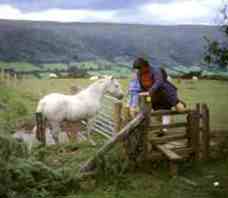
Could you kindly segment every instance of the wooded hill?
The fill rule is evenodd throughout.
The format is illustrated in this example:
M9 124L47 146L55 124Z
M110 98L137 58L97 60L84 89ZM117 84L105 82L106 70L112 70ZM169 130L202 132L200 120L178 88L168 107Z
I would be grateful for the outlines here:
M142 55L148 57L154 65L158 65L165 64L170 66L181 65L189 66L198 64L202 61L205 49L206 43L203 37L206 36L209 38L222 40L223 36L216 26L194 26L190 25L180 26L158 26L140 25L118 24L88 23L66 23L44 22L16 21L0 20L0 61L11 61L15 62L19 61L37 63L49 63L72 62L76 62L92 60L105 60L124 65L128 65L137 56Z

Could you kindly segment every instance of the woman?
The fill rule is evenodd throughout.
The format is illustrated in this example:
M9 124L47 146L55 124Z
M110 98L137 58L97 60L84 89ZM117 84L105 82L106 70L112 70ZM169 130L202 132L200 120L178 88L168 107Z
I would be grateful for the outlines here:
M164 69L151 67L148 61L142 58L138 58L134 61L133 65L133 69L137 69L138 71L137 77L139 81L141 88L141 92L146 92L151 96L152 100L152 108L155 110L163 109L166 110L172 109L170 108L175 107L177 111L181 111L185 110L185 106L178 98L177 93L177 89L172 83L167 80L167 75Z

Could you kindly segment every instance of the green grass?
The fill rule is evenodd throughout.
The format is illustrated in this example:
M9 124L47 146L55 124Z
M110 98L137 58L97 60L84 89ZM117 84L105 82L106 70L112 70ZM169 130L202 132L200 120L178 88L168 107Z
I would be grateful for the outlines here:
M179 93L180 97L181 98L193 107L194 107L195 103L204 103L208 104L210 110L211 118L211 120L210 118L212 128L228 128L227 118L228 116L228 82L226 81L206 80L202 80L194 82L190 80L186 80L176 85L179 89Z
M205 103L209 105L211 116L211 126L214 128L228 128L228 124L227 120L228 116L228 81L206 80L193 81L191 80L183 80L179 84L176 79L174 82L178 88L179 93L179 97L185 101L189 106L193 108L196 103ZM92 82L87 79L59 79L43 80L27 79L17 84L17 89L22 90L27 93L31 93L31 95L34 95L37 100L44 95L48 93L55 92L70 93L70 87L76 85L81 87L85 87ZM121 79L121 83L125 91L127 89L128 79ZM35 111L35 102L33 107Z
M35 105L36 101L32 94L23 90L24 89L18 89L14 87L10 87L6 86L1 82L0 87L0 129L5 130L6 130L5 134L7 132L11 132L11 133L15 132L15 128L16 128L19 121L27 120L32 121L33 117L32 118L32 114L34 111L33 106Z

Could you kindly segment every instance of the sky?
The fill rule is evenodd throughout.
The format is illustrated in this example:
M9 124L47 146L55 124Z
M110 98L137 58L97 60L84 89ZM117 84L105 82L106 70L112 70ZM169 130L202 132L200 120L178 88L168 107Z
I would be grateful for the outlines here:
M118 23L126 23L158 25L198 24L211 25L218 24L221 19L219 11L228 0L0 0L0 19L17 20L49 21L68 22L95 22Z

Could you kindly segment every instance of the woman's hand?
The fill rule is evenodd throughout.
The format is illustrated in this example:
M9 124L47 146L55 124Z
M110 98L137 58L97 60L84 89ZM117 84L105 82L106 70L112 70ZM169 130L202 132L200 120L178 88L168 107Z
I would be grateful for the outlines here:
M150 95L149 92L142 92L138 95L143 96L149 96Z

